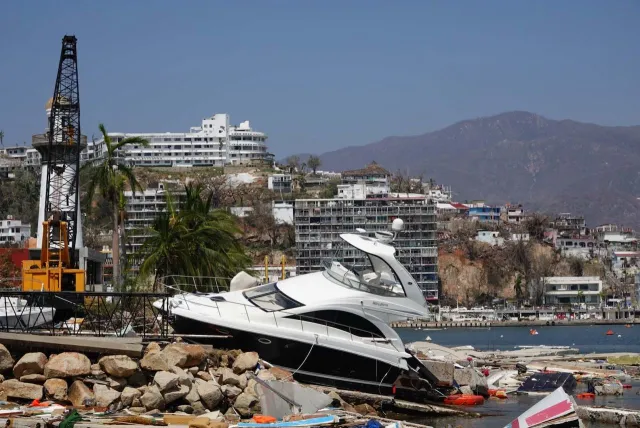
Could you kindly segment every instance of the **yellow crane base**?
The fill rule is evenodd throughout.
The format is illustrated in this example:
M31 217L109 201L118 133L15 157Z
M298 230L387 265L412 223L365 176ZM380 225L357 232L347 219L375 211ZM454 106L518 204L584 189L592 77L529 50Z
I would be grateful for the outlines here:
M24 260L22 272L22 291L65 292L63 291L74 292L85 292L85 270L81 269L74 269L58 267L50 267L38 260Z

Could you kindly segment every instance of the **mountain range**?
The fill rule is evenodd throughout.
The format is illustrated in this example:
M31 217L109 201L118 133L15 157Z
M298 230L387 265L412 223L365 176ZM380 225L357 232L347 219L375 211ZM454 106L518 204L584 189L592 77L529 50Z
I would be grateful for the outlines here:
M534 210L552 214L563 212L583 214L591 227L605 223L615 223L640 229L640 126L605 126L568 120L553 120L530 112L514 111L493 116L461 121L438 131L412 136L392 136L370 144L348 147L321 154L322 169L339 171L359 168L374 160L391 171L434 179L439 183L451 186L456 200L483 199L489 204L522 203L526 210Z

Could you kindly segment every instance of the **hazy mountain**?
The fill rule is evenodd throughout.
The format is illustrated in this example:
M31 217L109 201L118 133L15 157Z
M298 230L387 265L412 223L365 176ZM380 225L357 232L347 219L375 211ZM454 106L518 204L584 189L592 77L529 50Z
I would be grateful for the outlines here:
M429 178L433 177L437 182L452 186L455 198L460 201L467 199L482 199L494 203L522 203L531 208L551 212L584 213L590 226L610 222L633 226L640 230L640 126L624 127L610 127L567 120L551 120L532 113L519 111L460 122L438 131L415 136L389 137L377 142L362 146L349 147L322 154L323 170L341 170L359 168L373 159L391 171L400 171Z

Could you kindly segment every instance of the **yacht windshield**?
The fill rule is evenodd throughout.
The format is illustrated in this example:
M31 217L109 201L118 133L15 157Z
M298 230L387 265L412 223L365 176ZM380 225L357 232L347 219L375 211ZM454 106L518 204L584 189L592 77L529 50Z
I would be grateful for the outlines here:
M292 299L280 291L277 286L277 282L259 286L248 290L243 293L245 297L253 304L258 307L267 312L279 311L281 310L290 309L302 306L300 303Z
M398 277L392 268L382 258L360 250L344 242L341 254L339 250L334 259L327 259L323 261L326 275L343 285L362 291L383 296L402 297L406 295L403 287Z

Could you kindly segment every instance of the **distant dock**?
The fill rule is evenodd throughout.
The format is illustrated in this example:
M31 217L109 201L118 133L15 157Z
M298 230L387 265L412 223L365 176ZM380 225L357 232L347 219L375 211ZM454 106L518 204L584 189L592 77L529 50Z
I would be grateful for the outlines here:
M576 326L599 325L624 325L629 324L633 326L637 324L640 329L640 318L638 321L634 320L616 319L612 320L608 319L559 320L532 320L524 319L520 321L466 321L462 322L442 321L418 321L394 322L389 325L393 328L433 329L438 328L471 328L526 327L553 326Z

